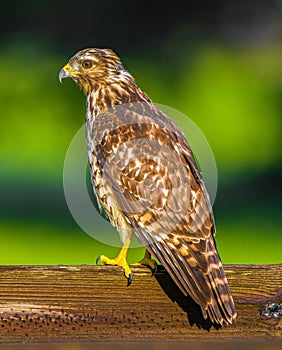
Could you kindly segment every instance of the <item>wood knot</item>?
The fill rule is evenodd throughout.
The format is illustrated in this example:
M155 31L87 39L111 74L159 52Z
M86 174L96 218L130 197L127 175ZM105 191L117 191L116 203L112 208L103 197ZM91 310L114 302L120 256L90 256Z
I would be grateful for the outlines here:
M271 318L277 319L281 317L282 315L282 304L270 303L272 304L267 305L264 310L261 311L261 316L269 319L273 319Z
M261 316L268 319L277 319L282 317L282 288L279 288L277 292L274 297L272 297L261 312Z

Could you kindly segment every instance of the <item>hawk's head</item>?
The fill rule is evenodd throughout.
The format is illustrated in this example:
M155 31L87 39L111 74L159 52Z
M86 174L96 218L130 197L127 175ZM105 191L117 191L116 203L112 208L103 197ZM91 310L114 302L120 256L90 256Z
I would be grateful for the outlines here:
M130 77L130 75L124 68L118 56L110 49L106 49L88 48L90 49L85 49L76 53L62 69L59 74L59 80L70 77L79 85L86 94L91 91L95 90L100 85L106 85L122 79L122 77L126 76Z

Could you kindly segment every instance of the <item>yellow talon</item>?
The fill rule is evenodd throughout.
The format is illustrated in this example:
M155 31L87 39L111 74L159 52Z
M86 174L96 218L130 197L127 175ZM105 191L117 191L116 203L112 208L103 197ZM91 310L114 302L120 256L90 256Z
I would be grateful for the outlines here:
M100 262L102 262L107 265L113 265L122 267L125 275L128 280L128 285L130 285L132 281L132 273L126 260L125 257L120 256L120 253L116 258L112 259L109 258L103 255L99 256L96 261L97 265Z
M152 273L154 276L157 270L157 263L151 258L151 254L146 250L144 257L138 262L133 265L144 265L148 267L152 270Z
M96 261L96 264L100 263L98 262L103 262L104 264L109 265L119 266L123 268L126 279L127 277L128 282L128 286L131 284L132 280L132 273L130 268L126 260L126 257L130 241L126 241L123 247L120 252L117 256L116 258L112 259L109 258L104 255L99 256Z

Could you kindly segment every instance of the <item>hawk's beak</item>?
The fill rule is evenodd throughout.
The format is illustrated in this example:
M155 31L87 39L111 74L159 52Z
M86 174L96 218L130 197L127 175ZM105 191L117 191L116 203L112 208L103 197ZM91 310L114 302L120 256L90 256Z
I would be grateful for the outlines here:
M67 64L60 70L58 78L59 78L60 84L62 81L62 79L70 77L70 67L69 63Z

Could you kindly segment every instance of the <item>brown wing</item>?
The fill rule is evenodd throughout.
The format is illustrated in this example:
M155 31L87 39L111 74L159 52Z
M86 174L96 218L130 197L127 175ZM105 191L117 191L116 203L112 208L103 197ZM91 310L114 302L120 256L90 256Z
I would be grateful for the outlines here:
M163 265L185 295L189 294L202 308L203 315L220 324L224 322L231 323L236 315L233 301L217 250L215 246L214 235L215 230L213 216L208 196L188 143L179 128L167 117L154 106L147 103L132 104L109 111L98 116L93 137L96 141L95 150L100 170L111 185L117 202L126 219L134 229L137 236L147 248Z

